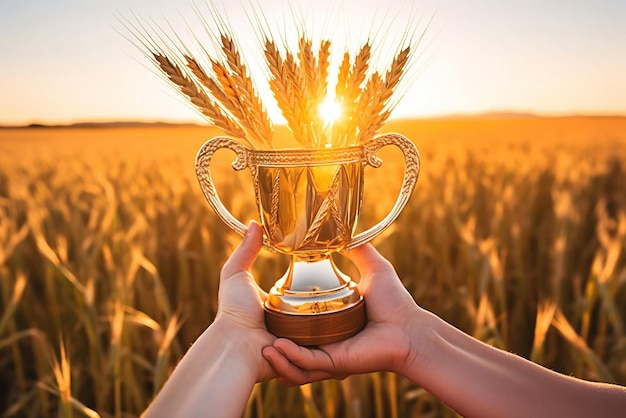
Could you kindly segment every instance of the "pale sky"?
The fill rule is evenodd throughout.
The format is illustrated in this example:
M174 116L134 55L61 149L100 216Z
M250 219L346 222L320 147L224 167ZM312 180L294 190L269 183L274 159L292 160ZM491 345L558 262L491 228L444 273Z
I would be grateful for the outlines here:
M489 0L342 0L307 0L294 3L306 10L313 7L317 13L343 7L344 18L339 20L349 31L374 25L380 20L385 39L397 39L398 31L407 27L401 21L411 8L426 20L434 13L435 17L422 46L423 55L415 63L421 70L392 117L428 116L491 111L514 111L547 114L626 114L626 0L529 0L521 1ZM116 16L132 17L133 13L144 18L171 21L177 31L187 31L183 19L192 26L197 19L190 1L140 0L87 1L83 0L0 0L0 125L120 120L202 121L163 80L157 77L137 49L117 31L124 30ZM242 4L260 3L264 14L280 21L282 0L214 0L224 9L236 31L244 33L249 24L244 16ZM392 24L381 18L387 8L399 17ZM342 24L327 24L324 35L333 34ZM203 0L198 0L199 9L203 10Z

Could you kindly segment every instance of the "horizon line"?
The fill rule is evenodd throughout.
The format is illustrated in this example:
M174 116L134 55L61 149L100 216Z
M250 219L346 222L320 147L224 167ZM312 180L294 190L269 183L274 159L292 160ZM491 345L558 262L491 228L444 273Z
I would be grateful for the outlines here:
M620 113L608 112L604 113L594 112L575 112L549 113L518 111L487 111L483 112L454 113L437 115L424 115L391 117L387 124L397 121L420 120L418 121L439 120L480 119L522 119L545 118L626 118L626 113ZM97 119L72 121L46 122L33 121L19 124L0 124L0 129L56 128L107 127L174 126L194 126L211 128L213 126L207 122L193 120L143 119L139 118L133 119L117 118L119 119ZM286 123L274 123L275 126L286 126Z

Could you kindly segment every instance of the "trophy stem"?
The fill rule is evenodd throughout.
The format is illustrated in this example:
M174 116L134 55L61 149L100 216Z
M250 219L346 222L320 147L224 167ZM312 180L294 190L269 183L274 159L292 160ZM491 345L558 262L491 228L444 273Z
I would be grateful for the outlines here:
M363 328L366 322L365 307L363 299L359 293L355 282L337 268L331 257L326 257L316 261L303 261L293 257L288 270L269 292L265 307L265 320L268 330L276 336L288 338L301 345L319 345L340 341L355 334Z
M318 260L312 261L300 258L297 256L292 256L289 268L277 286L279 286L284 290L303 292L315 292L332 290L337 288L346 286L351 282L351 278L343 273L339 270L330 256L327 256Z

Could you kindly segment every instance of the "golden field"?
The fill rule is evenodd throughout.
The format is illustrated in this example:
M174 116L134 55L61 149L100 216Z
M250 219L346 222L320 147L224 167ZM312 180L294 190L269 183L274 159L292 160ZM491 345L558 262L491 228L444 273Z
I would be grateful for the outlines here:
M8 417L84 416L125 417L140 415L191 342L210 323L216 311L219 268L240 239L218 220L206 203L195 178L193 165L196 151L204 141L218 134L214 129L195 126L0 129L0 388L0 413ZM392 121L384 129L402 133L416 142L422 156L422 170L415 192L400 218L373 243L389 258L418 303L477 338L558 371L587 379L626 384L626 132L626 118L610 117L515 118L495 117ZM246 417L452 417L457 415L420 388L391 373L376 373L288 389L273 381L257 385L250 399ZM381 218L394 202L403 165L397 150L382 150L383 167L366 171L366 193L360 226L364 228ZM231 170L232 155L226 151L213 168L226 206L243 221L256 216L249 174ZM285 258L264 252L255 265L255 274L266 291L286 267Z

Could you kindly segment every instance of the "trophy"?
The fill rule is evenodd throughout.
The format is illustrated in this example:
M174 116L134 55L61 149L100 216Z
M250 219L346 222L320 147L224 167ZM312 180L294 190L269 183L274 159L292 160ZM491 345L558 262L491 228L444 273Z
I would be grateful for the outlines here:
M393 222L407 203L418 178L420 163L418 151L411 141L399 134L381 135L360 146L312 149L254 150L233 139L219 136L208 141L199 149L196 160L196 170L204 195L219 217L230 227L241 235L245 234L246 226L229 212L220 200L211 176L210 163L213 155L218 149L228 148L238 156L232 165L235 170L250 169L261 223L264 231L264 247L272 251L291 256L289 268L270 290L265 305L265 320L267 328L274 335L291 339L300 345L319 345L339 341L354 335L364 327L366 320L364 301L352 279L338 269L333 260L332 253L352 249L374 238ZM392 145L401 149L405 159L405 168L402 186L392 211L376 225L365 231L354 235L362 203L364 183L364 170L366 166L379 167L382 162L376 154L380 147Z
M237 233L244 235L247 227L229 212L221 202L211 175L210 164L215 152L223 147L237 154L232 166L236 170L250 169L260 222L264 231L263 245L266 249L292 257L289 267L270 290L265 306L266 329L278 336L289 338L302 345L318 345L339 341L355 334L364 327L366 320L364 300L354 281L336 266L332 254L355 248L377 236L396 219L406 204L417 180L420 164L417 149L411 141L399 134L377 135L398 101L392 100L414 56L414 48L421 37L405 31L398 45L388 48L374 45L368 36L357 50L352 44L345 47L337 60L330 58L336 52L330 39L313 40L302 28L293 42L286 42L282 33L275 37L266 32L265 19L258 16L252 21L260 26L258 35L266 67L263 75L295 142L278 149L273 140L273 126L262 96L256 87L228 22L212 8L213 26L207 19L201 19L212 42L198 46L199 58L185 45L174 45L180 37L150 32L150 25L140 24L136 34L139 43L164 77L215 127L225 134L208 141L199 149L196 159L196 170L203 193L219 217ZM382 220L364 232L356 232L363 199L365 167L382 165L377 153L384 146L398 146L405 159L403 183L394 206ZM340 63L335 73L331 74L331 63ZM387 57L392 59L385 67L380 66ZM327 116L329 108L334 110L332 117Z

